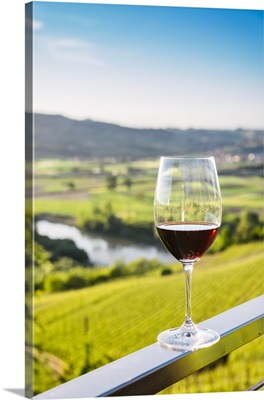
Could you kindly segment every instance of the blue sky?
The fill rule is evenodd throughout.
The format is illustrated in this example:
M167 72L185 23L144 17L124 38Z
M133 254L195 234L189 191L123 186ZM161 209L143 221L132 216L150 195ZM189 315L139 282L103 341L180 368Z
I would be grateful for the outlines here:
M63 115L78 119L86 118L136 127L223 128L264 128L263 23L263 11L147 6L108 5L72 3L35 2L33 10L34 76L34 111L39 112Z

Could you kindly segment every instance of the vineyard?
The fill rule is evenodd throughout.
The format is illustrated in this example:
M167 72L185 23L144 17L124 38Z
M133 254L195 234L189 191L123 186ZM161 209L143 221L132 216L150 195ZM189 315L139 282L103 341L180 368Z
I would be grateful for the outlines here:
M155 342L159 332L180 325L184 319L184 275L180 264L163 265L156 260L148 263L146 269L144 262L126 266L126 259L106 268L75 260L78 251L68 241L57 242L35 236L34 355L34 393L40 393L142 348ZM36 217L73 224L83 231L97 232L98 236L106 234L118 238L123 236L132 241L136 240L140 243L157 243L153 228L153 199L159 159L148 159L140 160L96 159L72 160L45 159L36 161L34 173L35 183L34 213ZM220 232L212 248L195 266L193 281L193 320L198 323L262 294L263 290L263 195L260 163L245 162L235 163L219 162L218 169L223 201L223 219ZM225 359L196 373L167 389L161 393L189 393L245 390L263 377L263 339L259 338L231 354ZM31 246L27 253L30 259Z
M41 392L155 342L159 332L183 322L184 314L184 275L179 263L172 266L173 274L163 277L159 269L140 277L129 277L99 284L93 287L61 293L43 294L35 298L35 388L35 393ZM204 257L195 267L193 285L193 319L198 323L257 296L263 293L263 273L262 269L263 253L263 243L252 243L230 247L226 251ZM263 377L263 339L260 338L230 354L227 361L193 375L167 389L161 393L179 393L229 391L245 390Z

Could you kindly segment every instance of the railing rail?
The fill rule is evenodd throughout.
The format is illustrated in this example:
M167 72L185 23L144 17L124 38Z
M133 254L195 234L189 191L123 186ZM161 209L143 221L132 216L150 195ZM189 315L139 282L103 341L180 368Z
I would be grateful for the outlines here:
M210 347L191 352L187 351L177 351L167 350L161 347L156 343L151 345L113 362L34 397L34 399L60 399L139 395L153 395L226 355L254 339L264 334L264 295L263 295L238 306L203 322L199 326L209 327L219 332L221 337L219 342Z

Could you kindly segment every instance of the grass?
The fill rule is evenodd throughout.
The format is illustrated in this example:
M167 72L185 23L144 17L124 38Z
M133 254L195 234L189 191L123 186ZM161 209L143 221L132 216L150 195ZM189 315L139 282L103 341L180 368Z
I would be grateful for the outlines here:
M42 392L61 383L155 342L158 333L163 330L182 323L184 318L184 277L181 266L176 264L173 275L162 276L156 271L146 276L138 278L133 277L122 279L75 291L53 294L39 294L34 298L35 321L34 330L35 356L35 393ZM35 166L35 189L34 210L35 214L46 213L73 217L78 225L91 216L95 207L103 208L110 202L114 214L127 221L153 222L153 200L158 164L158 160L140 160L128 163L114 162L110 160L92 161L66 160L39 160ZM208 254L195 266L193 284L193 319L198 323L263 293L263 243L251 243L245 245L229 247L224 253ZM161 393L185 393L245 390L263 377L263 339L260 338L230 354L226 365L219 365L215 368L196 373L167 389ZM228 176L219 174L220 183L223 199L223 214L227 217L244 210L258 212L263 218L263 180L258 176ZM106 188L105 173L118 173L120 183L114 192ZM129 190L122 182L130 168L132 185ZM67 186L69 182L74 182L74 191Z
M35 190L34 209L36 214L45 213L73 216L79 225L86 218L90 217L94 206L102 207L110 202L116 215L129 220L139 220L143 222L151 222L153 218L153 201L158 164L158 160L140 160L127 163L115 162L108 160L95 161L59 160L41 160L36 162L35 169ZM263 218L263 179L259 176L244 177L235 175L229 176L219 174L219 177L223 200L223 215L244 210L258 212ZM113 191L109 191L106 186L106 174L111 172L118 174L118 187ZM129 190L123 183L128 171L132 180L132 185ZM74 190L70 190L69 183L74 183Z
M60 383L66 379L71 379L86 371L107 363L155 342L157 334L163 330L184 322L184 275L178 263L174 275L163 277L155 272L144 277L123 279L101 284L97 286L69 292L49 295L44 294L35 299L35 345L41 351L60 360L64 372L59 377L57 372L52 371L51 365L42 361L41 357L37 358L36 369L35 392L41 392ZM193 318L196 323L200 322L263 293L263 273L260 267L263 260L263 247L261 243L251 244L230 248L224 252L207 256L197 264L194 271L193 288ZM259 339L231 354L227 364L214 369L198 373L181 382L168 389L162 393L183 393L204 391L227 391L246 390L249 386L262 378L263 340Z
M34 209L36 214L43 213L48 213L60 215L69 215L75 217L77 221L89 216L95 206L103 206L108 203L112 204L113 211L119 216L130 219L132 217L141 221L150 222L153 218L153 200L154 186L151 182L144 185L137 184L130 192L124 190L123 188L115 191L107 191L105 187L100 187L88 193L86 198L78 198L78 195L68 198L67 196L62 198L36 198L34 201ZM253 210L262 214L263 210L263 196L260 191L261 185L260 179L258 187L253 179L253 183L249 181L247 186L243 191L238 188L230 188L224 187L222 191L223 201L223 214L230 212L230 211ZM235 177L232 177L235 182Z

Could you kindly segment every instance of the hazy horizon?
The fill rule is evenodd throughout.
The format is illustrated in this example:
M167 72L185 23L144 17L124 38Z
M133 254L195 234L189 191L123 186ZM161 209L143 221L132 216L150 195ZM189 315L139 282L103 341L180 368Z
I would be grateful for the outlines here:
M259 130L263 131L263 128L242 127L232 128L224 128L220 127L214 128L194 127L190 126L191 127L183 127L183 128L176 126L160 127L144 126L142 127L132 126L116 122L109 121L92 118L88 117L89 118L78 118L72 117L62 113L42 112L35 111L34 114L38 114L42 115L55 117L57 116L76 121L80 122L91 121L97 123L107 124L120 126L121 127L131 129L141 129L152 130L152 129L156 130L177 129L185 131L192 130L202 130L211 131L209 130L215 131L219 130L220 131L234 131L238 130L253 131L259 131Z

